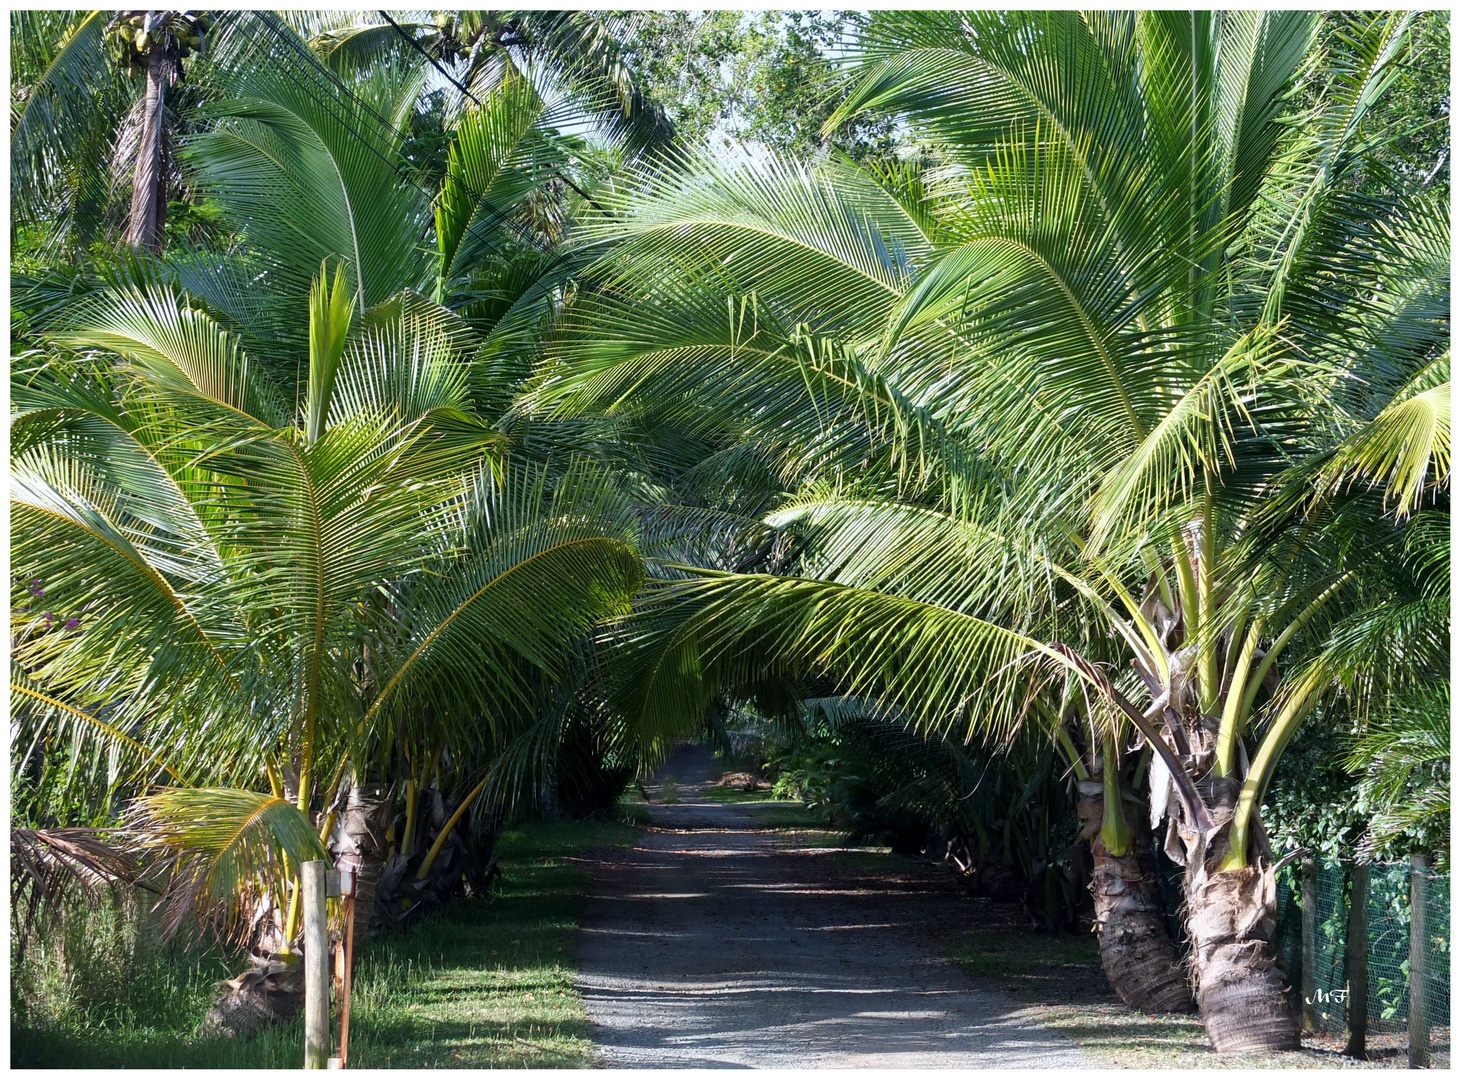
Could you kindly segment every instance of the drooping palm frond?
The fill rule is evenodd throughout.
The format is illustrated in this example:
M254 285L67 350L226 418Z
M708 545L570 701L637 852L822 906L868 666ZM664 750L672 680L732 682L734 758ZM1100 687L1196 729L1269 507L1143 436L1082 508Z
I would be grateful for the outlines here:
M274 429L288 423L289 412L283 396L266 373L253 368L236 339L207 314L189 305L185 297L166 285L101 294L84 306L75 315L76 328L62 338L70 347L102 349L122 355L137 365L137 371L158 389L192 399L200 408L231 413L258 421L261 426Z
M434 701L444 723L493 728L501 711L530 705L536 692L533 680L562 673L569 646L596 621L625 612L642 576L625 507L602 475L579 465L549 487L546 471L513 469L499 480L491 468L483 469L450 514L459 554L440 573L419 579L409 594L410 614L401 639L382 643L381 664L389 674L370 703L365 722Z
M34 829L10 827L11 920L17 954L24 955L28 938L46 919L77 894L96 902L104 891L116 885L139 885L143 870L135 853L106 839L103 831L83 828Z
M1043 686L1042 669L1066 666L1066 659L1035 639L974 616L873 590L789 577L701 572L686 580L657 585L648 592L640 612L622 625L622 644L627 656L620 666L615 704L635 725L671 724L686 712L699 715L714 692L755 685L773 674L817 673L833 679L847 694L874 698L895 706L922 726L964 737L976 732L1010 733L1022 722L1028 697Z
M1372 816L1364 845L1369 852L1379 852L1397 841L1423 845L1442 854L1443 863L1448 862L1450 803L1450 687L1444 679L1391 699L1389 716L1370 724L1363 735L1357 739L1345 763L1350 771L1362 776L1362 795Z
M361 311L405 287L425 288L430 260L423 242L431 213L424 193L403 174L401 126L420 93L427 74L420 65L381 68L359 92L343 84L315 60L294 32L269 13L251 12L239 55L230 59L226 98L212 108L218 123L184 149L203 190L218 199L240 225L247 228L253 245L269 253L282 280L301 298L323 261L343 259Z
M1382 489L1387 503L1395 503L1395 512L1404 516L1418 508L1427 494L1449 486L1450 446L1450 352L1418 373L1366 426L1340 444L1319 468L1313 480L1317 495L1331 494L1358 483Z
M1277 211L1258 223L1272 266L1264 303L1264 319L1274 322L1285 313L1289 290L1298 280L1313 252L1314 238L1323 236L1326 217L1341 181L1364 153L1363 121L1370 107L1381 97L1397 75L1396 65L1413 15L1396 12L1355 19L1351 27L1349 58L1332 67L1332 82L1315 124L1305 127L1314 132L1312 144L1290 151L1298 168L1292 172L1281 167L1273 171L1280 182L1272 185L1268 197L1278 204Z
M190 917L211 921L233 932L247 934L253 909L267 897L281 898L288 880L298 877L302 862L329 858L313 826L301 811L285 798L247 790L215 788L165 788L137 799L129 812L129 824L148 846L172 861L167 894L167 929L175 933Z

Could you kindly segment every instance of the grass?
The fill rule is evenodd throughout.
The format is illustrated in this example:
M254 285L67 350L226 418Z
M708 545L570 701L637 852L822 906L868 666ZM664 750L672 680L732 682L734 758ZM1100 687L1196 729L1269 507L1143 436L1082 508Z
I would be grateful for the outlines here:
M775 799L768 788L749 791L734 787L705 787L699 797L707 802L726 804L782 803L788 801Z
M632 844L638 832L624 825L606 822L539 823L502 834L498 846L504 879L491 897L451 904L400 937L374 940L359 959L353 994L350 1055L351 1067L573 1068L591 1065L590 1024L571 982L578 907L589 875L570 860L584 850ZM56 965L42 966L23 991L30 996L20 1017L12 1000L12 1067L195 1068L298 1068L302 1058L302 1024L282 1026L250 1039L198 1039L193 1033L212 1000L215 981L243 969L237 959L216 950L180 957L154 957L109 991L79 993Z

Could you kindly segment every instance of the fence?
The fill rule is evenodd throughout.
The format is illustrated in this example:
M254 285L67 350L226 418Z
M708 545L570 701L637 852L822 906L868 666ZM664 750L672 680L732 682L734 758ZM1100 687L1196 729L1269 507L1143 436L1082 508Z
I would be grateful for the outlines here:
M1316 858L1283 866L1278 875L1278 921L1273 940L1280 967L1289 975L1304 1002L1308 1029L1330 1033L1347 1033L1351 1015L1364 1014L1363 1035L1406 1032L1410 1021L1411 917L1411 865L1407 863L1373 863L1369 865L1365 917L1367 990L1362 1009L1349 1003L1350 975L1347 952L1351 926L1351 873L1343 863ZM1424 1029L1429 1035L1429 1047L1450 1037L1450 897L1448 876L1424 869ZM1158 887L1168 911L1169 927L1177 941L1185 939L1181 919L1181 869L1156 850ZM1303 875L1311 872L1314 904L1308 971L1304 963Z
M1278 894L1279 917L1274 942L1280 965L1299 984L1306 1000L1308 1021L1316 1031L1345 1032L1352 1014L1364 1013L1366 1034L1406 1031L1410 1018L1411 920L1411 865L1407 863L1372 863L1369 867L1365 914L1367 986L1363 1007L1349 1001L1350 972L1346 957L1353 921L1350 901L1354 877L1343 864L1314 858L1309 871L1297 862L1280 870ZM1450 961L1449 878L1423 869L1425 905L1424 977L1426 1029L1449 1028ZM1309 971L1304 966L1303 874L1311 872L1314 909Z

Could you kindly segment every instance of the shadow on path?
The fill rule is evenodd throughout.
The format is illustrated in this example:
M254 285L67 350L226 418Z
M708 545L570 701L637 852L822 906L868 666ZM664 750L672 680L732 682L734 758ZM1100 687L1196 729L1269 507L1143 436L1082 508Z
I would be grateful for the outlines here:
M851 870L837 849L797 846L797 834L757 827L757 805L708 803L698 797L715 764L707 747L685 747L663 770L681 779L682 804L652 807L653 825L637 849L599 861L581 919L577 983L593 1022L603 1064L619 1067L731 1068L926 1067L1076 1067L1091 1064L1071 1041L1034 1023L1029 1010L945 960L935 934L968 913L940 875L913 864L894 873Z

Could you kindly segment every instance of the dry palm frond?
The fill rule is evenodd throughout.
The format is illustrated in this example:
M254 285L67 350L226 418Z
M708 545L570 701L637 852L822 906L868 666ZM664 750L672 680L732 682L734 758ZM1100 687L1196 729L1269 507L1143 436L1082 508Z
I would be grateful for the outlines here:
M91 899L102 891L122 884L153 888L140 880L144 869L132 851L101 839L101 830L80 828L34 829L10 828L12 926L20 952L24 952L28 938L38 921L54 913L65 899L79 892Z

